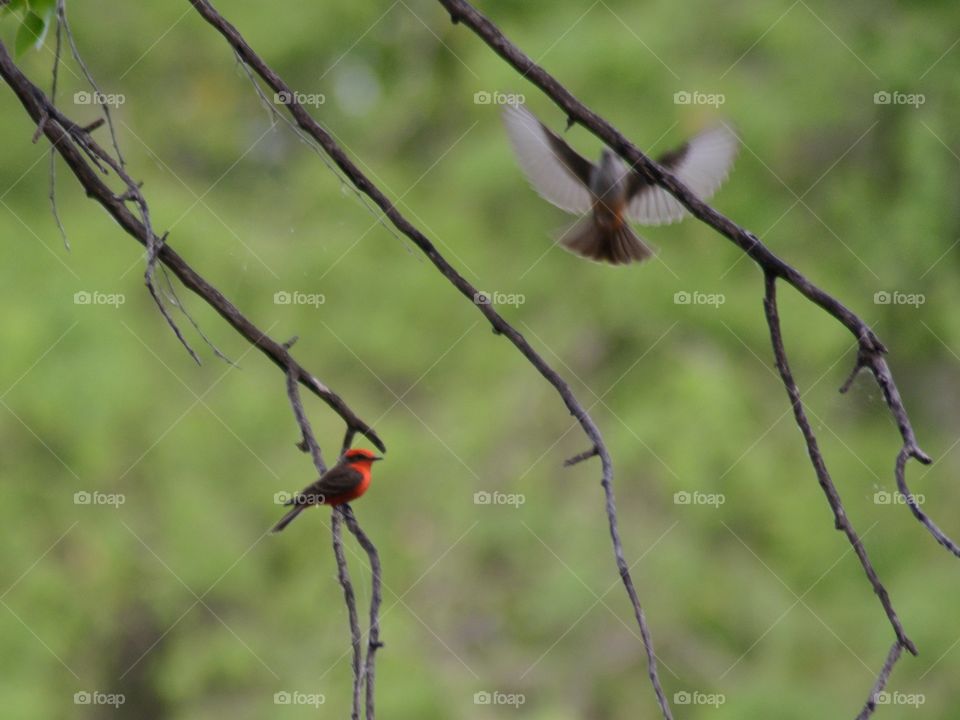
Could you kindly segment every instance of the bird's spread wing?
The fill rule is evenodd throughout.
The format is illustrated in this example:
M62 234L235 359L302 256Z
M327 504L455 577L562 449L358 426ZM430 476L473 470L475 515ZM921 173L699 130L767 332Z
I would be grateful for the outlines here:
M708 200L728 176L739 144L734 133L728 126L721 125L702 132L680 147L665 154L658 159L658 163L670 171L701 200ZM685 208L663 188L653 185L637 173L633 173L630 178L628 216L631 220L646 225L668 224L682 219L686 213Z
M514 151L521 168L536 191L549 202L568 212L582 214L588 212L593 204L588 188L592 167L591 163L571 148L564 140L540 123L534 115L521 105L510 105L503 111L503 119Z
M362 475L356 470L346 465L337 465L329 470L325 475L292 498L292 504L314 504L320 501L318 497L331 498L353 490L362 480Z

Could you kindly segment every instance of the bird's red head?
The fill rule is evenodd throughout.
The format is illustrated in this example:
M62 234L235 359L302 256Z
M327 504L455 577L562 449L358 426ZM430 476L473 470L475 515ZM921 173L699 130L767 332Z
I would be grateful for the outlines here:
M347 451L344 456L344 461L351 465L358 465L369 469L372 463L384 459L369 450L361 448L354 448Z

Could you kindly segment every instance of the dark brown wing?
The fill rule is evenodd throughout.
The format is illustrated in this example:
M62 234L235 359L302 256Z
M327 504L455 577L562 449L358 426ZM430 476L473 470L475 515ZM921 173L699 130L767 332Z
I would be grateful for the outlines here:
M288 504L301 505L308 505L320 503L325 498L331 498L353 490L362 480L362 474L346 464L335 466L319 479L298 493Z
M590 210L593 202L589 188L592 164L576 152L558 135L550 130L522 105L507 106L503 112L503 120L517 160L532 185L540 195L558 207L571 213L584 214Z
M550 147L566 169L584 185L589 187L593 164L574 150L557 134L538 121L541 129L545 135Z

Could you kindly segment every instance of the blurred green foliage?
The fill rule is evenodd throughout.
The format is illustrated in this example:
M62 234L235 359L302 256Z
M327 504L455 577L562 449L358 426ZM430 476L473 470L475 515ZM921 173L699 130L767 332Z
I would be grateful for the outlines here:
M172 245L262 327L281 340L299 334L296 355L378 429L390 448L356 514L383 553L385 589L377 707L384 718L656 718L641 642L613 563L596 462L561 470L562 459L585 449L585 441L554 392L409 243L389 231L284 125L272 123L226 44L183 1L149 3L88 3L69 7L77 41L104 93L114 94L119 141ZM833 523L772 366L758 271L736 248L697 222L645 230L660 260L626 270L595 266L551 247L550 234L570 219L535 196L514 164L494 104L476 104L475 93L519 92L546 123L562 129L562 114L434 2L360 3L247 3L220 8L293 87L316 98L315 115L468 279L483 290L524 296L504 315L560 370L598 421L616 461L616 489L627 554L653 631L667 693L722 693L724 704L676 706L677 718L854 717L894 637L855 558ZM348 716L350 676L346 617L329 542L328 510L310 511L278 537L263 534L281 514L272 497L312 480L278 372L195 298L181 294L202 328L239 366L230 368L204 347L205 364L197 368L171 335L142 287L143 252L59 168L59 207L73 250L65 250L49 208L47 150L12 93L2 98L0 353L0 547L0 692L6 717L292 718L317 716L316 707L275 705L275 692L323 693L322 717ZM960 206L957 3L851 2L491 2L482 8L527 52L643 148L661 151L720 117L736 123L745 148L715 204L874 325L891 350L890 361L932 468L909 467L909 479L933 516L957 536L959 406ZM960 568L891 497L898 436L874 384L862 377L846 397L835 392L854 362L854 340L838 324L785 288L781 305L788 350L830 469L920 656L900 661L891 689L923 696L922 706L881 708L876 717L956 718ZM60 104L81 123L97 115L75 63L61 70ZM341 441L342 426L323 405L310 398L308 408L329 460ZM20 59L35 82L49 88L52 42ZM370 589L362 552L350 542L354 580L365 609ZM475 704L474 692L523 693L520 708ZM124 693L120 710L73 702L83 692ZM522 493L523 505L476 505L475 492ZM683 91L723 95L720 107L674 103ZM322 293L323 304L276 304L276 292ZM677 304L680 292L721 293L722 305ZM76 304L77 292L122 294L123 304ZM76 504L77 493L121 494L123 505ZM683 492L723 494L722 506L677 503ZM566 137L591 156L600 144L579 127ZM923 304L883 303L883 292L923 296ZM19 23L7 17L0 35L12 47Z

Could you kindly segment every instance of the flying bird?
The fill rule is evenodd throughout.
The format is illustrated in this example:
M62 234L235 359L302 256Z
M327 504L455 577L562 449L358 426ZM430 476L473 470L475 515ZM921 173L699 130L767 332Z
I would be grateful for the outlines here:
M599 163L595 165L575 151L557 134L545 126L522 104L505 107L503 118L510 141L520 166L535 190L545 199L562 210L584 216L558 240L566 249L587 259L618 265L640 262L652 257L654 251L630 229L630 222L646 225L668 224L681 220L688 211L668 192L632 170L609 148L602 149ZM679 147L660 156L656 161L672 173L700 199L708 200L727 177L737 151L737 138L727 126L719 125L702 132Z
M349 449L341 460L313 483L289 499L284 505L293 506L273 528L271 532L278 532L282 530L305 509L314 505L325 505L334 506L349 502L362 496L370 486L372 463L383 459L367 449Z

